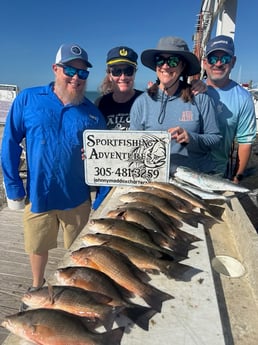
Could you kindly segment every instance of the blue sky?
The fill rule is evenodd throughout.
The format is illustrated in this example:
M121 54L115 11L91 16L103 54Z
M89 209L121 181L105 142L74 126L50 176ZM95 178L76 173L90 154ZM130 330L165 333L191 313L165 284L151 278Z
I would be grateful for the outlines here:
M194 49L192 39L201 5L201 0L162 1L158 0L131 0L126 2L115 0L111 1L103 0L92 1L84 0L67 1L55 0L36 1L32 0L1 0L0 25L0 83L17 84L21 89L32 86L45 84L53 80L53 75L51 67L54 62L57 50L62 43L78 43L88 52L89 60L93 65L88 81L87 90L96 90L105 75L105 61L108 50L116 46L125 45L132 47L139 55L143 50L155 48L160 37L167 36L178 36L182 38L188 43L190 50ZM247 82L251 80L258 83L258 41L257 37L258 7L257 0L238 0L235 41L237 60L232 76L236 81ZM155 73L142 65L139 59L139 65L136 80L136 88L145 88L148 80L155 80Z

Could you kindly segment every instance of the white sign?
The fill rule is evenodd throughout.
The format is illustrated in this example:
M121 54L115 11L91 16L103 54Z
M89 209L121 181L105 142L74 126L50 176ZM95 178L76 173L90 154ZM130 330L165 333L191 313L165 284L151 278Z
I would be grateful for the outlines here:
M6 120L7 115L12 103L16 96L18 92L18 88L16 85L0 84L0 123L3 124L7 121Z
M107 185L111 186L124 185L138 185L154 181L165 182L169 182L170 141L170 135L168 132L154 131L144 131L89 130L85 130L83 136L85 158L85 180L88 185Z

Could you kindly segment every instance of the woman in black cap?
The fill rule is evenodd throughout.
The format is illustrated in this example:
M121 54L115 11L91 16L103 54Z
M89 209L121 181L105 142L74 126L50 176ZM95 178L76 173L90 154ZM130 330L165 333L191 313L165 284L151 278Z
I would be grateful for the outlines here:
M181 38L175 37L165 37L160 39L157 48L143 51L141 58L142 64L157 72L157 81L134 102L130 114L130 129L135 130L158 131L169 131L171 134L171 144L170 173L172 176L178 166L186 166L195 170L210 173L214 171L214 162L212 161L211 150L219 144L221 138L216 121L213 100L205 93L193 94L190 83L188 85L188 77L200 73L200 64L196 56L190 52L188 46Z
M137 70L137 61L138 55L134 50L126 46L119 46L113 48L108 52L106 62L106 75L100 87L100 91L102 95L94 102L106 119L107 128L111 130L129 130L130 120L129 116L132 105L136 98L144 92L134 88L135 75ZM107 186L102 186L97 188L96 197L93 206L93 210L97 209L111 188Z
M138 54L132 49L125 46L120 46L111 49L108 53L106 63L107 64L106 75L100 87L101 94L103 95L94 102L96 104L106 119L108 129L125 130L129 128L129 114L134 100L143 92L134 88L134 82L137 69L137 62Z

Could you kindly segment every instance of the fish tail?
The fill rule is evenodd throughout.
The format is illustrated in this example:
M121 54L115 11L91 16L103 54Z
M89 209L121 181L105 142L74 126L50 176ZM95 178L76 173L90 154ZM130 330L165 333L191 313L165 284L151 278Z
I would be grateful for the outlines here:
M186 258L188 254L188 245L184 242L179 241L167 236L168 235L165 236L158 233L155 233L155 237L154 235L153 238L156 244L164 248L168 248L177 254L178 254L181 256Z
M176 228L170 225L171 224L167 224L163 227L164 233L168 236L174 239L183 241L185 243L188 245L189 245L193 242L200 241L200 238L181 229Z
M176 280L181 279L179 278L185 274L185 273L191 269L193 268L187 265L174 262L165 261L163 262L161 261L160 269L162 273L163 273L170 279L172 278Z
M120 327L113 330L103 333L102 334L102 344L105 345L110 345L112 342L112 345L120 345L122 337L124 333L125 327Z
M202 240L198 237L194 235L181 230L180 229L180 234L179 238L180 238L187 243L190 244L194 242L200 241Z
M101 318L100 318L102 323L106 330L111 330L115 319L117 315L124 307L113 307L112 311L109 310L104 313L103 314Z
M215 222L219 222L218 219L211 215L200 213L189 213L191 214L187 214L186 217L184 215L183 221L184 221L188 224L194 227L198 227L198 223L202 224L206 224L212 221Z
M217 204L216 205L213 203L209 203L208 210L209 213L221 222L223 214L225 210L226 209L222 206ZM233 211L232 202L232 198L233 200L234 195L226 197L223 201L228 206L231 211Z
M150 306L154 309L159 312L161 312L162 305L162 301L163 302L167 300L175 298L173 296L158 289L150 285L148 285L149 288L145 290L143 294L141 296L149 306Z
M138 305L137 305L133 307L128 307L123 310L123 314L126 316L141 328L144 330L148 331L149 329L149 321L157 312L157 311L151 308Z
M179 254L182 257L188 258L189 245L185 242L176 240L169 239L171 240L168 240L168 244L169 248L175 252L175 254Z
M168 236L174 239L178 238L177 237L177 234L179 230L179 229L168 223L165 223L162 229L163 229L163 232Z
M231 199L233 198L229 198L229 197L225 199L225 202L231 211L233 211L233 209Z
M198 214L199 216L199 223L203 224L204 225L212 225L217 223L221 223L222 221L221 217L213 215L209 212L209 214L206 214L202 213Z
M182 221L188 224L189 225L197 228L198 227L199 219L198 215L188 214L182 214Z

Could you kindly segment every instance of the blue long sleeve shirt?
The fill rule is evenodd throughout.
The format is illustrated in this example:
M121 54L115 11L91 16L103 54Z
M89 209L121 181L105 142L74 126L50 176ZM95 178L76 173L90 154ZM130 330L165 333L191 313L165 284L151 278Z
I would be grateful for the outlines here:
M6 121L2 143L1 157L4 180L7 195L9 199L23 198L26 194L32 205L31 211L36 213L56 209L62 210L74 208L89 199L90 191L85 182L84 169L84 163L81 157L81 149L83 145L83 130L88 129L106 129L106 123L104 117L94 104L85 98L82 104L76 106L72 105L63 105L53 91L53 83L46 86L26 89L17 96L11 107ZM25 189L19 174L20 157L22 149L20 145L24 137L26 146L27 181Z
M173 140L171 142L170 169L171 176L175 171L177 166L181 165L189 167L193 169L207 173L215 172L215 164L212 158L211 150L219 145L221 138L215 115L215 109L213 101L206 93L201 93L194 97L193 103L189 102L184 102L180 96L180 88L174 96L166 96L160 89L156 99L152 99L146 92L138 97L133 104L130 114L130 130L162 131L166 131L170 128L179 126L185 129L188 133L190 141L188 144L180 144Z
M256 138L256 117L253 99L251 93L242 87L234 81L231 80L227 86L223 88L215 88L211 86L208 86L208 94L212 97L215 102L218 124L223 138L219 147L212 152L216 165L216 172L222 174L226 172L227 165L231 150L232 144L235 139L238 144L252 144Z

